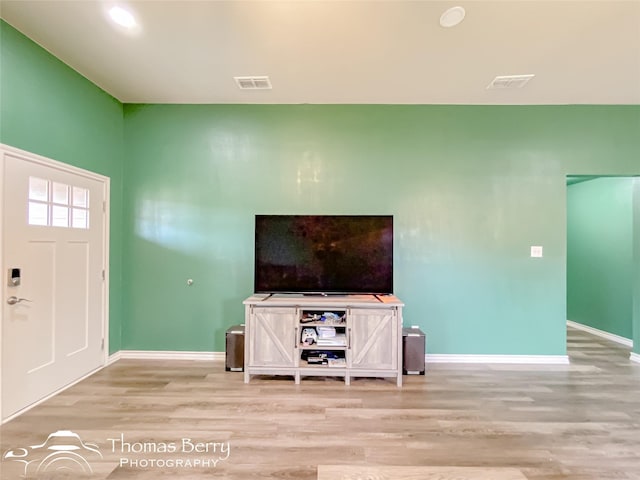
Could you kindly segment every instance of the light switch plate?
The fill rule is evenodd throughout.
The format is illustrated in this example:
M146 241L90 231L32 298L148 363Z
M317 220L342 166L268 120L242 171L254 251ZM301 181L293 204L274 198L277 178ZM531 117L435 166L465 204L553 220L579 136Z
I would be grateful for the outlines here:
M543 257L543 247L541 246L531 246L531 251L530 256L535 258L539 258Z

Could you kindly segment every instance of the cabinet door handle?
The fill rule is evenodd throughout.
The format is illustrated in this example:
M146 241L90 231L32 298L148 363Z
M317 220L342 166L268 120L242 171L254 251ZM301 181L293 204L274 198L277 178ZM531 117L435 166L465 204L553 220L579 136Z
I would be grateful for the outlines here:
M347 348L350 349L351 349L351 328L349 327L347 331L348 332L347 339Z
M294 344L294 348L297 349L299 344L298 339L299 338L298 331L298 327L296 327L295 330Z

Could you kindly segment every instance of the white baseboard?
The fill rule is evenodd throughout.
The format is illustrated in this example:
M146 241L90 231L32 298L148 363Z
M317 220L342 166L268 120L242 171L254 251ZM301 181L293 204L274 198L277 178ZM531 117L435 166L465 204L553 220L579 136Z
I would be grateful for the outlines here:
M633 347L633 340L620 336L601 330L582 324L569 320L567 320L567 325L573 328L587 332L592 334L609 340L623 345L629 347Z
M565 355L488 355L460 354L425 354L425 361L428 363L458 363L495 364L569 364L569 357ZM225 352L195 352L173 351L142 351L124 350L115 353L109 357L109 364L121 359L166 360L191 360L214 361L225 361Z
M116 361L120 359L132 359L155 360L189 360L212 361L225 361L225 352L206 352L184 351L150 351L128 350L122 350L109 357Z
M566 355L487 355L465 354L426 354L425 359L427 363L458 363L481 364L558 364L564 365L569 364L569 357Z
M634 362L640 363L640 354L639 354L632 352L630 354L630 360Z
M107 366L112 364L121 359L121 351L117 351L109 356L106 364Z

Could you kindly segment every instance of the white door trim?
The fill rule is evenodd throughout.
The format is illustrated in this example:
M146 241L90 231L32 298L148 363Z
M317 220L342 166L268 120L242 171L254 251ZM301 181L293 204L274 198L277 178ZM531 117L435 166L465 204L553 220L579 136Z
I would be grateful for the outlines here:
M101 368L107 365L109 357L109 256L110 248L109 243L110 233L110 178L81 168L70 165L33 153L14 147L0 143L0 155L9 154L29 162L92 179L103 183L105 204L104 205L104 243L103 268L105 277L102 287L103 308L102 315L102 333L104 340L103 358ZM6 268L3 262L3 236L0 234L0 291L2 296L0 301L5 301L7 293L7 283ZM4 171L0 169L0 225L3 225L4 203ZM2 373L2 344L0 340L0 378ZM0 333L3 327L3 309L0 307ZM0 380L0 411L2 411L2 384ZM46 397L47 399L68 387L66 386ZM13 415L7 419L2 420L2 424L17 415Z

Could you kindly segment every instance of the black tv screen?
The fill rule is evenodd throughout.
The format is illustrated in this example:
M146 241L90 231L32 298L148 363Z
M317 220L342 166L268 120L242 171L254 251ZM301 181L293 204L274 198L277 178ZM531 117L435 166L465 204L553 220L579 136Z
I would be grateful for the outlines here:
M254 289L256 293L298 293L343 294L359 293L376 294L393 294L393 216L355 215L255 215L255 262Z

